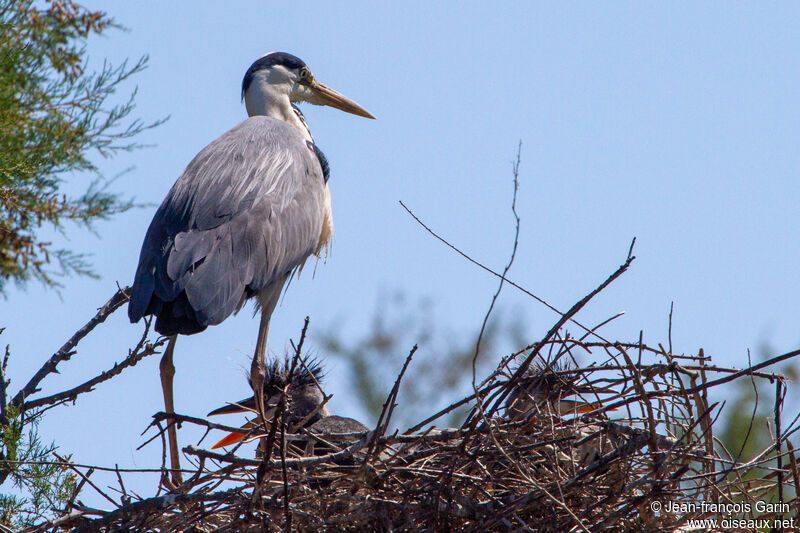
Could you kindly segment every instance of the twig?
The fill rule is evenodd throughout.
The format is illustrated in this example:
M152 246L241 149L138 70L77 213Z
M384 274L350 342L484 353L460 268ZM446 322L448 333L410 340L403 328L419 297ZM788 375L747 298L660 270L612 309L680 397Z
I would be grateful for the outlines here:
M51 356L29 381L14 397L11 403L17 407L21 406L27 397L39 390L37 387L46 376L57 371L56 367L61 362L70 359L77 344L97 326L106 320L116 310L129 300L129 286L117 291L98 311L95 316L91 319L68 340L60 349Z
M372 433L372 437L364 461L365 464L372 456L376 448L376 444L378 437L383 436L385 433L395 406L401 380L412 359L414 354L419 346L415 344L410 351L398 376L384 404L376 425L376 429Z
M781 409L784 399L784 395L783 382L779 379L776 383L776 393L774 406L775 428L776 426L775 446L777 466L777 475L778 503L784 504L783 464L783 460L781 446L783 440L781 434ZM783 516L783 512L779 516L782 522Z
M796 357L800 354L800 350L794 350L769 359L745 369L734 372L726 376L686 389L686 394L692 394L726 383L733 381L743 376L751 374L754 371L769 367L786 360ZM625 398L602 407L602 411L611 411L640 400L639 398ZM665 397L672 395L669 391L647 391L647 398L651 399Z
M473 258L455 246L435 232L418 217L400 200L400 204L412 218L434 237L458 254L483 270L499 278L504 277L499 273ZM532 292L509 279L505 277L505 283L521 291L546 307L558 315L564 316L565 314ZM583 325L572 317L567 319L586 332L597 337L602 341L606 342L608 341L591 329Z
M146 342L149 331L150 320L146 320L145 330L137 346L131 350L126 358L112 367L93 378L75 387L59 393L48 396L27 401L23 405L23 410L28 410L61 402L74 401L80 394L92 391L99 384L109 380L118 375L127 368L135 366L145 357L160 353L157 349L167 341L167 337L161 337L151 344Z
M125 516L158 512L174 507L192 503L230 501L243 495L240 487L212 493L176 494L169 494L131 503L106 514L101 518L78 528L76 532L81 533L106 530L106 526L114 523L114 521Z
M286 466L290 466L311 465L323 463L334 463L346 458L352 457L354 453L364 448L369 442L372 437L373 432L368 432L363 438L339 452L319 456L296 458L287 458L285 461ZM263 464L262 460L247 459L236 456L232 454L224 454L212 452L191 446L183 447L183 452L187 454L203 458L234 464L241 466L250 466L257 467ZM279 460L269 460L269 466L279 467L283 463Z
M636 239L634 238L630 245L626 259L622 265L604 281L597 287L570 308L556 323L548 332L542 340L527 357L515 372L507 383L503 392L488 411L486 416L491 416L499 407L530 366L532 362L540 352L545 343L553 337L563 326L568 321L576 314L592 299L626 271L635 259L632 254Z
M496 302L501 292L508 273L514 261L519 243L520 223L520 218L516 209L517 194L519 187L519 170L521 158L521 140L519 141L516 160L513 164L512 170L513 178L513 190L511 210L515 220L515 224L514 239L511 253L509 259L502 272L498 286L492 297L490 304L484 316L476 342L474 355L472 359L472 384L474 392L477 394L477 361L480 353L481 343L484 334L490 317ZM476 396L476 397L480 404L480 396Z
M6 379L5 375L7 362L10 355L10 350L9 345L6 345L3 361L0 365L0 425L7 426L9 422L7 411L7 387L9 383ZM4 330L4 328L0 328L0 335Z
M90 480L89 477L94 470L93 468L90 468L87 474L83 474L80 470L62 457L55 453L53 454L56 458L63 463L71 470L77 474L87 483L99 494L116 507L119 507L119 504L115 501Z

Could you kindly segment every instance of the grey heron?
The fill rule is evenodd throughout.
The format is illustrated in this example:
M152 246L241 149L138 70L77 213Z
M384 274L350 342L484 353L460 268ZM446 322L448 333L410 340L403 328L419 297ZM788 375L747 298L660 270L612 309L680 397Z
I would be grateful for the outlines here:
M270 318L286 281L313 254L319 256L331 238L333 227L328 183L328 162L311 135L303 115L294 104L301 102L330 106L362 117L375 118L364 108L316 80L305 63L291 54L276 52L263 55L246 70L240 91L249 117L201 150L183 171L157 210L145 236L131 292L128 314L133 323L148 315L156 316L155 331L171 338L159 365L166 413L174 412L172 381L174 375L173 354L177 334L195 334L223 321L252 297L262 312L251 372L254 389L261 389L265 372L264 360ZM177 437L173 423L168 428L173 484L181 483ZM264 414L261 390L254 391L259 413Z
M540 413L558 416L590 412L603 406L598 402L591 402L583 401L583 396L593 396L598 399L598 393L606 393L611 391L595 386L577 383L578 375L563 372L568 368L557 365L553 366L543 366L533 365L527 369L513 389L506 403L506 409L510 418L517 419L535 413ZM568 399L569 396L576 396L580 399Z
M325 441L338 445L347 445L361 438L370 428L354 419L331 414L325 404L325 399L321 384L323 378L321 366L314 360L303 358L292 374L288 359L281 365L276 358L266 368L266 376L263 387L264 405L268 407L268 418L274 416L282 394L286 395L286 424L289 432L305 431L310 434L324 436ZM211 411L207 416L246 412L256 412L255 397L250 397ZM246 434L234 432L228 435L213 446L214 449L234 444L245 438ZM324 445L312 444L306 455L330 453L331 449ZM246 431L254 426L249 422L241 428Z

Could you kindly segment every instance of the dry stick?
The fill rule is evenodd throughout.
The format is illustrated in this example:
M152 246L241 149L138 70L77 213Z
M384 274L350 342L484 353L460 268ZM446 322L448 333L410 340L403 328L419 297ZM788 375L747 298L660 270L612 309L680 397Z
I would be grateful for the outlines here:
M222 424L211 422L205 419L174 413L158 412L153 415L153 420L150 424L147 429L156 425L160 422L165 420L174 423L190 423L203 426L209 429L215 429L229 432L242 433L246 430L240 427L230 426ZM153 439L152 437L148 442L138 447L137 450L141 448Z
M706 453L713 458L714 453L713 436L713 429L708 415L706 415L700 422L700 427L705 436ZM692 394L699 411L704 411L708 413L708 399L705 391ZM704 472L711 473L714 469L713 460L710 465L704 462ZM693 388L697 385L697 381L694 376L690 376L690 380ZM701 373L701 379L705 382L705 374ZM683 382L679 379L678 381L683 389Z
M502 275L476 260L461 250L439 235L423 222L400 200L400 204L412 217L419 224L428 232L438 240L474 265L497 277L502 278ZM509 279L505 277L505 282L529 296L549 309L559 315L563 316L566 315L540 297ZM609 341L571 317L567 319L587 332L595 336L602 341L609 342Z
M157 423L159 431L156 435L160 437L162 445L161 462L161 479L157 491L157 495L160 494L162 489L171 486L170 478L167 472L166 465L167 446L165 436L166 428L161 428L161 424ZM172 422L168 422L169 425Z
M282 390L278 408L274 416L267 436L265 449L256 473L256 485L252 493L251 504L254 506L261 493L263 480L266 476L267 471L270 466L270 462L278 427L280 423L282 435L285 431L286 403L286 395L289 384L305 339L309 323L309 317L306 315L300 339L296 349L295 358L292 363L289 374L286 387ZM263 411L259 417L264 425L266 431L266 422ZM281 450L286 443L281 442ZM280 464L285 466L285 465L285 461ZM258 390L262 390L259 386ZM256 389L253 390L257 394Z
M78 496L86 483L89 476L91 476L95 469L91 467L87 468L86 477L82 478L73 489L71 494L64 506L64 511L67 512L72 508L75 501ZM76 467L79 465L71 465Z
M7 426L9 420L7 414L7 387L9 382L7 381L5 376L6 366L10 353L10 349L8 345L6 345L4 358L2 363L0 366L0 425ZM0 328L0 333L1 335L5 328Z
M524 373L528 370L532 361L539 353L547 341L553 337L563 326L567 322L595 296L625 272L635 258L632 254L636 239L631 242L625 262L601 284L573 306L563 315L536 346L514 373L509 381L505 383L501 393L487 413L482 413L482 419L487 420L495 413ZM477 418L470 415L461 427L475 428ZM448 468L445 477L445 482L449 482L456 466L454 460ZM462 442L460 448L463 453L467 448L473 437L468 435ZM437 493L437 497L441 497L444 484L441 484Z
M505 385L503 392L490 409L487 415L490 416L496 411L519 380L529 368L532 361L538 355L545 343L557 333L563 326L568 321L576 314L592 299L626 271L635 258L632 254L636 239L634 238L631 243L625 262L613 273L597 287L574 305L565 313L547 333L544 338L531 352Z
M70 359L74 354L73 350L82 339L98 325L103 322L116 310L129 300L129 286L118 290L106 304L98 310L95 316L91 319L79 330L56 352L52 355L21 390L14 397L11 404L17 407L22 405L26 397L38 391L38 384L48 375L55 372L57 365L61 362Z
M695 366L691 365L681 366L674 364L656 364L650 365L638 364L634 366L641 371L646 371L648 376L659 374L664 375L674 371L691 374L694 369L702 372L712 372L732 374L743 372L743 369L731 368L725 368L717 366ZM430 416L406 431L406 433L416 432L426 425L475 399L477 395L473 393ZM591 366L574 368L552 369L557 375L581 374L588 372L630 370L629 365L613 365ZM752 376L769 379L787 379L782 374L753 371ZM605 347L609 345L602 343L580 343L574 338L564 340L588 348ZM485 396L494 389L502 386L501 382L496 382L481 390L481 395ZM637 343L613 343L616 345L627 348L640 348ZM643 344L642 349L659 355L661 351ZM543 344L551 344L557 341L550 340ZM666 392L665 397L672 393Z
M160 473L162 469L156 468L123 468L94 465L79 463L75 463L67 461L38 461L16 460L17 461L6 460L5 462L12 464L27 465L44 465L42 466L53 465L62 466L66 467L73 466L77 468L83 468L107 472L139 473Z
M285 396L287 391L285 387L281 392L278 411L274 415L268 434L266 446L267 446L264 456L265 467L270 458L272 453L272 449L277 431L277 425L284 417L286 410ZM304 324L296 351L295 358L301 352L304 341L306 337L307 330L309 323L309 317L305 317ZM287 388L295 367L295 359L293 361L287 381ZM259 476L262 476L266 472L259 469ZM266 424L266 419L263 423ZM266 425L264 429L266 432Z
M395 403L399 389L400 382L418 347L415 343L410 351L398 376L384 404L375 428L370 439L369 447L362 464L366 465L376 448L376 442L385 432L387 428L396 403Z
M781 446L782 439L781 436L781 408L783 401L783 382L779 379L776 383L776 395L774 409L776 432L776 439L775 448L777 456L777 464L778 504L784 504L783 483L783 466ZM782 522L783 516L783 512L779 515Z
M740 372L747 369L729 368L712 365L685 365L656 363L651 365L636 364L639 369L645 370L650 374L666 374L675 370L684 373L692 371L702 372L706 371L730 374ZM585 349L602 348L611 345L618 345L630 349L639 349L640 345L636 343L614 342L583 342L575 338L569 338L562 342L579 345ZM556 370L558 374L571 373L580 373L588 371L607 370L628 370L628 365L595 365L591 366ZM753 376L772 380L786 378L782 374L752 371ZM663 349L655 348L642 343L641 350L657 355L663 355ZM707 360L702 349L699 356L682 356L694 360ZM544 344L558 344L560 341L550 339ZM527 348L533 348L537 343ZM673 354L673 358L680 357Z
M760 402L758 386L757 385L754 378L750 374L749 378L753 391L754 397L752 413L749 422L748 428L735 459L734 464L738 463L744 454L746 445L749 441L752 432L754 428L757 417L758 406ZM747 352L748 356L748 365L752 364L750 352L749 348Z
M787 438L786 442L794 486L796 492L800 488L800 472L798 468L795 452L794 448L789 440ZM795 502L796 512L795 517L800 513L800 498L795 497Z
M254 500L259 495L261 484L265 476L270 463L273 448L278 426L285 412L285 406L283 402L279 402L278 407L274 415L267 435L266 448L260 462L256 478L256 486L253 492ZM259 438L263 439L263 435Z
M472 384L474 392L478 392L476 383L477 379L477 362L480 352L481 342L487 326L488 322L497 300L501 292L508 272L513 264L516 254L518 246L520 229L520 218L516 210L517 193L519 186L519 170L521 154L521 139L518 145L516 161L513 165L512 169L514 190L513 190L511 210L515 220L515 227L514 240L510 257L500 277L500 281L484 317L478 337L476 341L475 352L472 361ZM478 401L480 406L480 397L477 396Z
M310 317L306 316L304 325L300 340L296 348L285 387L281 392L281 396L280 400L282 405L281 430L280 456L284 493L284 514L285 518L284 529L287 533L291 531L292 519L292 515L290 509L290 496L288 480L288 472L286 462L286 448L287 444L286 435L286 414L288 410L288 389L293 379L297 364L301 357L301 351Z
M130 502L130 497L128 494L122 478L120 472L120 468L119 470L118 464L115 464L115 471L118 481L120 485L122 495L121 498L122 504L126 504Z
M144 333L136 347L129 351L129 355L122 361L95 377L75 387L59 393L25 402L22 409L27 410L53 404L74 401L80 394L92 391L94 387L118 375L126 368L136 366L144 357L160 353L157 349L163 345L167 338L161 337L152 343L146 343L149 328L151 320L145 320L146 326Z
M284 529L287 533L291 531L292 519L292 515L290 509L290 497L288 481L288 474L286 462L286 438L285 434L286 424L285 418L286 410L285 404L283 410L284 416L282 417L281 430L280 459L282 469L282 473L284 492L284 512L285 520ZM282 401L286 403L286 395L284 390Z
M287 466L311 465L329 462L334 463L342 459L350 457L356 452L368 445L372 438L373 432L371 431L366 434L363 438L348 447L342 451L321 456L314 456L295 458L289 458L284 461ZM226 454L211 452L190 445L182 449L184 453L202 458L210 459L221 462L233 464L240 466L251 466L256 467L261 466L264 462L263 460L249 459L242 458L229 453ZM276 460L269 460L270 466L280 466L282 461Z
M708 381L707 374L706 360L703 347L698 350L699 368L699 374L701 383L705 383ZM706 440L706 451L709 455L714 456L714 443L713 428L709 428ZM700 394L701 405L706 409L708 405L708 390L704 389ZM708 471L714 472L716 468L716 462L712 461ZM716 490L714 493L714 502L718 502L719 498ZM752 373L751 375L759 376L759 373Z
M726 376L684 390L686 394L693 394L737 379L743 376L783 361L800 355L800 350L795 350L772 358L745 369L734 372ZM611 411L635 402L640 398L626 398L604 406L599 411ZM672 396L674 393L670 391L654 391L646 393L649 399ZM587 415L582 415L576 418L576 420L583 420ZM602 370L602 367L597 368Z
M125 505L109 513L105 513L102 517L80 527L75 530L79 532L102 531L107 531L109 526L117 519L127 516L132 516L138 513L145 513L149 514L163 512L164 509L183 504L205 502L227 502L238 496L242 496L242 488L234 488L214 493L171 494L150 498Z
M656 433L656 424L652 406L646 395L646 390L642 381L640 371L636 368L626 350L618 346L615 346L623 356L626 362L632 368L631 372L634 382L634 386L645 405L648 422L649 437L648 441L650 449L653 454L653 466L655 471L657 466L655 453L658 448ZM642 338L642 333L640 330L640 342Z
M54 452L53 454L56 458L66 464L68 468L76 473L97 492L113 505L119 508L119 504L93 483L89 478L89 475L95 470L91 467L85 475L77 468L68 461Z
M624 311L620 311L614 315L604 320L598 324L592 327L590 331L586 332L578 339L578 343L583 344L583 341L591 335L597 330L601 328L620 317L624 316L627 313ZM565 339L565 342L575 340L571 338L569 339Z
M507 274L514 262L518 246L520 227L520 218L516 210L517 193L519 186L519 171L521 152L521 139L519 142L516 161L513 165L513 190L511 210L515 220L515 227L514 240L509 260L505 266L501 276L500 281L489 306L485 314L476 343L474 355L472 359L472 385L476 400L476 406L481 415L482 419L489 425L488 420L486 420L482 398L478 391L477 380L477 362L480 352L481 341L490 317L496 303L501 293ZM505 452L496 438L492 436L493 441L499 450L505 455Z
M57 518L52 519L38 525L29 527L25 529L17 531L16 533L31 533L45 531L57 531L58 526L85 516L85 515L90 514L85 510L81 510L65 514ZM15 531L0 524L0 531L11 533L15 533Z

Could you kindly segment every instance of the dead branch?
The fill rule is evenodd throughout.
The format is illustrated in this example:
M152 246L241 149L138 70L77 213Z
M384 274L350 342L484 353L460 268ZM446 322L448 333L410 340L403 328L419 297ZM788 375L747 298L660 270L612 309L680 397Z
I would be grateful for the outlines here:
M103 322L115 311L129 300L129 286L118 290L98 311L95 316L91 319L80 329L57 351L52 355L20 391L13 398L11 404L17 407L22 406L26 398L40 389L36 388L46 376L55 372L58 364L71 358L74 353L74 349L82 339L86 337L94 328Z
M27 410L63 402L74 401L80 394L92 391L99 384L105 382L118 375L127 368L135 366L145 357L159 353L158 349L167 341L167 337L161 337L154 342L146 342L149 333L150 321L145 320L146 327L140 339L135 347L129 351L128 356L122 361L95 377L71 389L45 397L27 401L23 405L22 409Z

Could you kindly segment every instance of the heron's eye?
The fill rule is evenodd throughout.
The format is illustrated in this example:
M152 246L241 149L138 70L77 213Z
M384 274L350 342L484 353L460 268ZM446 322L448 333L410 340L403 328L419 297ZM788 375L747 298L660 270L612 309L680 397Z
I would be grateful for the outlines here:
M308 69L304 67L300 70L299 74L301 81L308 82L312 81L313 77L311 73Z

